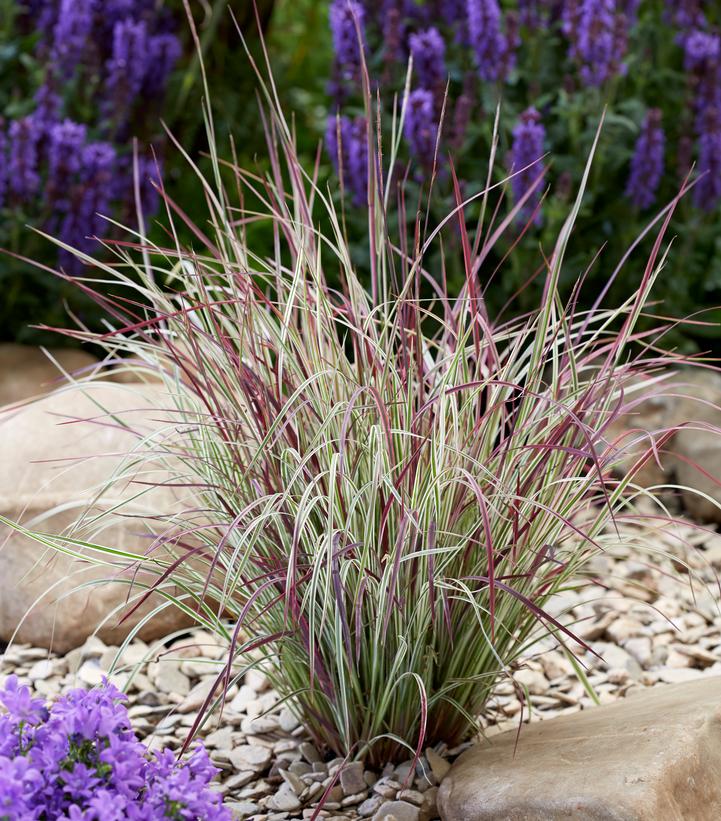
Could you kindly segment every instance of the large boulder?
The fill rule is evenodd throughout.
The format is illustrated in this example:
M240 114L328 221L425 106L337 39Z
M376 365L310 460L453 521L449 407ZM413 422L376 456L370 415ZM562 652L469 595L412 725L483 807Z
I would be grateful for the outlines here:
M687 368L652 386L636 393L631 412L615 421L606 436L624 454L619 466L621 472L627 471L649 447L651 433L658 444L663 436L665 442L658 452L658 459L650 458L635 475L634 482L647 488L665 484L681 486L680 496L688 513L697 520L721 522L721 374L705 368Z
M150 534L165 528L150 517L168 515L187 505L176 490L156 485L168 479L162 465L131 464L126 455L138 446L139 437L161 433L172 421L172 402L159 386L114 384L99 382L59 391L23 407L0 409L0 451L3 469L0 473L0 513L6 518L52 535L66 531L87 507L86 526L79 532L94 534L93 516L126 501L122 514L100 519L103 527L97 542L139 554L145 552L151 543ZM140 591L139 585L154 580L150 573L133 574L121 562L103 567L55 552L12 529L0 527L0 640L14 639L63 652L80 644L95 631L108 644L118 644L136 624L163 600L155 595L125 621L120 620L128 608L123 604ZM187 622L173 606L166 608L141 629L140 636L149 639L169 633ZM122 474L122 479L106 487L109 477ZM86 583L99 579L114 579L99 585ZM119 580L134 578L134 587Z
M8 343L0 344L0 406L14 404L40 395L56 388L66 381L62 371L72 375L80 371L82 375L88 375L84 372L99 364L98 359L83 350L73 349L51 349L46 353L39 348Z
M577 819L596 821L715 821L721 817L721 677L715 676L684 684L658 687L606 706L537 723L505 733L467 751L452 766L439 789L438 804L443 821L554 821Z

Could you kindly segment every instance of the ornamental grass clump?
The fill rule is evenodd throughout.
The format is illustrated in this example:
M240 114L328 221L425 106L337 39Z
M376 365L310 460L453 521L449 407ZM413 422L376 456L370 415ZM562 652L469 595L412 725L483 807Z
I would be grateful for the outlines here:
M34 536L47 546L106 564L113 579L139 567L158 576L153 589L229 643L228 661L204 707L219 703L226 687L258 664L321 749L379 764L408 758L432 743L456 744L471 736L496 684L540 636L550 636L573 653L574 630L544 610L549 598L577 580L589 558L620 542L643 549L642 530L622 537L618 522L637 522L635 474L663 445L663 437L644 432L631 469L616 479L614 471L628 453L612 427L661 377L657 370L674 359L659 352L659 335L634 330L664 260L663 235L676 201L663 210L651 257L638 266L627 261L625 276L639 279L636 295L618 308L606 308L600 293L593 311L576 310L579 287L564 305L557 284L591 165L554 247L540 263L544 297L537 311L511 322L488 315L479 270L500 234L517 229L530 192L503 218L492 204L507 184L486 184L480 197L482 217L469 233L459 187L455 210L433 228L420 209L409 233L390 231L391 217L413 210L393 169L408 105L402 104L387 154L375 142L376 129L365 129L370 288L364 288L331 195L298 162L294 139L270 85L264 85L270 170L255 174L218 160L210 126L213 179L198 178L208 205L208 224L193 227L193 244L180 243L179 230L188 223L180 207L165 195L168 243L161 247L139 234L135 245L108 243L116 264L97 263L108 284L95 296L111 315L104 336L75 330L73 336L107 346L110 360L165 384L161 431L139 439L107 487L133 476L136 499L148 491L163 463L169 484L188 497L186 513L158 514L144 553L103 548L95 534L123 513L122 504L61 536ZM449 232L459 237L466 283L455 297L444 286L444 269L429 271L425 262ZM249 225L272 232L275 254L260 258L249 240ZM151 594L137 583L130 590L130 608ZM132 425L98 409L97 423ZM661 509L652 522L655 529L669 524Z
M17 677L9 675L0 693L0 821L57 821L62 818L71 821L159 821L164 818L179 821L230 821L231 813L223 808L220 794L211 790L209 784L218 772L211 763L204 748L199 747L184 764L179 764L169 749L151 756L132 731L123 694L107 682L100 688L90 691L79 689L68 692L48 708L41 699L33 698L28 687L19 685Z

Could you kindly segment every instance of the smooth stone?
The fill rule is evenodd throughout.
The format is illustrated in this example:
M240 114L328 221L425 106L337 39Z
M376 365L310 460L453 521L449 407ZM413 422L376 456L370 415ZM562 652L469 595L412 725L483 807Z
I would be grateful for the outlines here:
M137 436L115 423L108 424L111 412L141 436L151 434L163 425L156 408L169 406L168 394L157 386L136 386L97 382L61 390L18 409L0 408L0 451L3 457L3 469L0 473L0 513L10 521L33 526L44 533L66 533L89 507L89 519L108 512L99 543L141 554L151 542L145 535L157 531L158 523L149 517L172 513L187 505L175 490L161 484L169 474L163 465L146 463L130 468L122 456L138 444ZM129 559L126 566L100 566L55 551L4 525L0 525L0 640L28 643L63 653L78 647L97 631L104 643L117 645L165 599L154 594L124 619L130 608L127 600L140 594L142 584L150 585L158 578ZM168 635L190 621L175 607L165 607L140 628L140 635L149 638ZM140 470L144 480L161 482L140 495L132 477ZM123 471L123 478L99 493L113 475ZM92 531L80 529L75 535L93 540ZM121 514L110 514L124 501Z
M257 745L240 745L230 751L229 758L234 767L240 770L247 770L251 769L257 772L264 770L270 762L272 753L268 748Z
M34 682L36 682L50 678L55 673L55 668L53 662L47 659L36 661L35 663L31 668L28 674L29 679Z
M177 662L160 660L159 662L150 665L148 674L152 682L161 692L183 696L187 696L190 691L190 680L180 670Z
M721 815L721 676L678 685L658 687L610 704L524 726L519 737L515 729L495 736L482 745L473 746L454 763L439 789L438 806L443 821L490 821L495 818L510 821L557 821L579 817L591 821L656 821L660 819L716 821Z
M289 784L284 782L278 789L275 794L268 798L266 805L268 809L288 812L300 809L301 805L300 801L293 791Z
M14 404L56 389L60 386L68 382L62 371L78 378L85 378L93 367L99 365L98 359L84 350L74 349L49 349L52 359L40 348L3 342L0 346L0 406ZM57 361L58 365L54 364L53 359Z
M364 768L362 762L356 761L348 764L340 770L340 783L345 797L366 791L368 787L364 777Z
M308 742L303 742L300 746L300 752L304 759L312 765L321 763L322 759L318 751L312 743ZM325 767L323 767L324 771Z
M425 754L433 774L439 782L444 778L450 768L451 764L444 758L439 755L436 751L431 748L427 748Z
M403 801L386 801L380 807L373 816L373 821L419 821L420 811L418 807Z

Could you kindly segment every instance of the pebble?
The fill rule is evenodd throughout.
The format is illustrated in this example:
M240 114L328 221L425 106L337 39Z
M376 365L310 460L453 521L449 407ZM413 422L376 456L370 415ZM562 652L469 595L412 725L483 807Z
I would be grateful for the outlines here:
M270 762L271 758L271 752L268 748L257 745L241 745L236 747L229 752L229 758L234 767L241 770L252 770L256 772L260 772L266 768Z
M298 809L302 806L300 801L288 783L283 783L278 789L275 794L268 799L265 806L270 809L290 812Z
M365 792L368 787L364 775L364 768L362 762L355 761L348 764L340 770L340 782L344 795L347 796Z
M77 677L84 683L92 687L100 685L105 674L98 664L92 661L84 661L81 665L77 672Z
M382 804L373 816L373 821L419 821L420 811L418 807L403 801L387 801Z
M32 682L36 682L45 680L52 676L55 671L55 664L50 660L45 659L35 662L28 672L28 677Z
M183 697L188 695L190 691L190 681L188 677L180 671L178 663L170 660L163 660L149 665L148 675L153 684L163 693L172 694Z

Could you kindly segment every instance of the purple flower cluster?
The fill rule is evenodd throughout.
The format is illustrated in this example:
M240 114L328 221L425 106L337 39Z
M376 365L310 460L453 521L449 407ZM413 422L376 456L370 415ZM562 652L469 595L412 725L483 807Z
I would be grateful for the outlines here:
M362 45L364 41L364 25L365 11L362 5L354 0L333 0L330 6L329 15L335 58L343 76L347 79L358 79L362 62Z
M515 64L515 50L519 46L514 17L510 14L506 16L506 32L502 31L502 17L498 0L468 0L466 9L469 39L475 55L479 76L485 81L504 81Z
M524 112L513 129L511 155L511 170L514 174L511 183L515 201L519 201L531 188L532 192L519 213L519 219L526 220L533 214L540 199L542 180L542 176L545 172L545 166L539 161L544 153L544 145L546 134L539 112L531 107ZM540 213L536 213L535 221L538 225L541 219Z
M721 199L721 128L721 36L697 29L693 29L683 34L684 66L688 73L693 99L694 122L698 148L698 171L700 178L692 193L695 206L707 211L715 209Z
M127 156L135 112L162 101L170 75L181 52L180 42L169 29L167 16L152 3L133 0L31 0L25 12L26 24L40 31L39 49L46 68L44 80L35 95L36 108L32 113L10 122L4 134L0 123L0 165L6 185L0 187L0 202L59 236L62 242L87 253L94 251L94 236L107 232L108 223L99 216L119 215L122 220L136 212L131 158ZM98 91L87 107L96 106L95 116L80 121L68 114L77 110L77 87L85 80ZM146 181L149 173L154 173L154 160L140 156L141 202L149 209L157 208L157 197ZM60 260L67 273L77 274L83 266L69 253L60 251Z
M570 0L566 7L564 18L564 30L570 42L569 56L579 64L579 73L584 84L592 86L601 86L612 77L624 71L623 59L627 46L627 30L629 22L626 15L615 0Z
M432 169L436 150L438 131L435 115L434 101L431 92L425 89L416 89L409 94L404 125L404 134L412 154L426 170Z
M342 180L344 188L351 192L354 205L360 206L367 202L368 159L367 124L365 118L359 117L352 120L345 116L329 116L326 133L326 146L337 174Z
M410 35L409 40L410 49L413 60L415 74L420 85L429 90L441 89L446 80L447 72L445 64L445 43L437 28L432 27Z
M664 165L665 136L661 123L661 113L659 109L651 109L646 116L641 133L636 143L632 160L630 174L626 190L626 194L636 208L645 209L651 206L655 200L657 191L663 175Z
M705 111L698 140L698 173L700 178L693 190L693 201L696 206L706 211L711 211L715 209L721 200L721 119L718 108L712 107Z
M218 821L229 821L231 813L222 807L220 796L208 788L217 772L203 747L198 747L185 764L179 764L169 749L151 757L132 731L123 695L110 684L91 691L75 690L62 697L48 710L41 700L32 698L28 687L19 686L16 677L10 676L0 694L0 701L6 712L0 715L0 817L6 821L29 821L33 819L54 819L70 821L158 821L162 819Z

